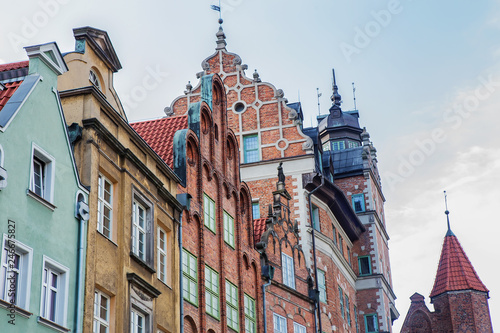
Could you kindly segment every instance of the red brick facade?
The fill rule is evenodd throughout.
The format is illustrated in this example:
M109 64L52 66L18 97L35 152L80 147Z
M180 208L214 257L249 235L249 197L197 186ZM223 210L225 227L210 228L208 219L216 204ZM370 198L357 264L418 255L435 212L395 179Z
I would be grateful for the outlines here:
M271 84L262 81L256 71L250 79L245 73L247 66L243 64L240 57L227 51L224 33L219 29L216 52L202 62L203 72L199 73L201 77L215 73L221 77L227 94L227 115L228 125L234 132L240 146L241 176L248 186L254 203L259 205L260 217L267 217L267 206L273 203L272 190L277 182L276 171L279 162L283 162L286 189L290 192L290 219L298 223L300 244L305 254L306 265L315 280L315 267L325 273L326 302L320 302L319 307L321 330L325 332L365 332L365 316L376 314L378 331L391 331L392 321L399 316L394 306L388 249L383 209L384 199L381 191L375 151L366 132L357 138L364 146L363 172L336 179L333 184L327 176L322 183L317 178L318 149L312 138L304 133L300 106L289 104L282 91ZM172 102L169 112L175 116L186 114L189 104L201 100L202 88L201 83L195 87L187 86L184 96L179 97ZM311 212L308 193L313 191L316 187L320 188L310 199L318 213L319 225L315 238L316 246L312 247ZM275 304L280 304L279 299L287 300L294 296L284 288L277 289L281 273L277 270L277 279L268 290L276 297ZM366 209L357 216L352 208L351 194L364 194ZM358 260L359 256L370 256L371 274L359 277ZM245 139L254 134L257 138L257 157L249 158ZM289 317L302 306L295 306L295 310L286 310ZM266 317L270 328L272 313L272 309ZM279 256L273 261L278 269ZM297 290L302 294L307 295L307 290ZM268 310L276 306L269 302ZM312 328L314 323L310 321L307 326ZM295 270L303 269L296 265Z

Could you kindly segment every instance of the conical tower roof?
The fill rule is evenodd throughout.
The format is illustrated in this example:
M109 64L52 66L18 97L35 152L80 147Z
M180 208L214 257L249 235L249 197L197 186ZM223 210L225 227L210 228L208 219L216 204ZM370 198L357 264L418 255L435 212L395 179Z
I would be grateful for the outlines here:
M481 281L455 235L454 235L449 228L445 237L435 281L430 297L432 298L449 291L470 290L482 291L488 293L489 291Z

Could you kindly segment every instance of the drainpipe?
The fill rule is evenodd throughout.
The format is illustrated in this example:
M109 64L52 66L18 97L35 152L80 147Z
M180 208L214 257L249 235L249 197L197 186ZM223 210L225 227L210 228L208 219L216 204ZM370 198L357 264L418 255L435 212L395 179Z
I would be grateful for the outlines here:
M183 247L182 238L182 227L183 221L182 221L184 209L189 210L190 206L190 202L191 196L187 193L177 194L177 199L183 207L183 209L180 213L178 223L179 221L179 231L178 235L179 251L179 281L180 293L179 291L180 299L180 333L184 333L184 323L183 288L183 272L182 251Z
M85 223L89 218L89 208L87 204L83 201L83 197L79 196L77 204L77 216L79 220L79 229L78 233L79 235L77 277L76 313L76 324L75 331L76 333L83 332L83 306L82 295L84 288L83 284L84 280L83 273L84 275L84 255L85 233Z
M270 285L272 280L270 279L268 280L270 281L262 286L263 296L263 305L264 323L264 333L267 333L267 324L266 307L266 287Z
M313 256L315 279L315 285L318 289L318 285L317 262L316 256L315 237L315 229L312 223L313 221L313 217L311 201L311 195L324 185L324 177L322 174L321 179L321 184L315 188L315 189L308 193L308 197L309 211L310 218L312 230L311 231L312 238ZM315 327L319 328L319 332L322 332L322 327L320 311L320 303L319 298L315 301L316 305L316 312L317 316L315 316L315 323ZM316 325L317 321L318 325Z

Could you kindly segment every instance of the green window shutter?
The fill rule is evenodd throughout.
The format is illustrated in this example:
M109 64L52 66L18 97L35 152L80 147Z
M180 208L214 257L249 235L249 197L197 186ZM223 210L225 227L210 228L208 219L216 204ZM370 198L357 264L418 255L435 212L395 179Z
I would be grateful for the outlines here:
M198 292L197 269L197 258L186 250L184 248L182 252L183 260L183 296L185 300L197 306L198 304Z

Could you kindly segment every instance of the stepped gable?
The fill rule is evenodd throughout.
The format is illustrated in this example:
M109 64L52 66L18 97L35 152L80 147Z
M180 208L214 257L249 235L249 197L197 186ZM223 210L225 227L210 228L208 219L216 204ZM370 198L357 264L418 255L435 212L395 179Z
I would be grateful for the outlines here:
M173 167L173 155L172 151L173 147L173 139L175 134L178 130L188 128L187 119L187 115L183 116L167 117L158 119L133 123L130 124L132 127L148 144L172 169Z
M451 291L468 290L474 290L488 293L489 291L481 281L455 235L452 233L448 233L445 237L435 281L434 286L430 295L431 298L435 297L443 293Z
M28 72L29 61L24 61L20 62L12 63L0 65L0 112L2 109L18 88L22 83L24 79Z

